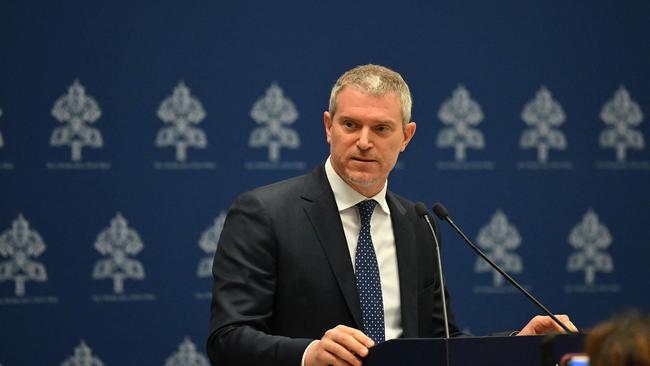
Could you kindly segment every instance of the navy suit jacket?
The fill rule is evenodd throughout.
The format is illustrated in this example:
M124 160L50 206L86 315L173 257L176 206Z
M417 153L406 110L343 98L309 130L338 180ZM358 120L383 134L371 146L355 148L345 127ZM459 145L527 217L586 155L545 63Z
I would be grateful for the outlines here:
M341 324L362 330L362 320L352 263L335 200L324 170L324 165L307 174L241 194L230 209L221 234L213 266L214 281L211 308L211 324L207 347L212 364L223 366L272 365L285 366L299 366L304 350L311 341L321 338L325 331ZM388 191L387 196L394 233L399 276L403 338L444 336L439 280L435 264L436 260L432 238L426 223L415 213L414 203ZM460 334L450 310L450 331L452 335Z

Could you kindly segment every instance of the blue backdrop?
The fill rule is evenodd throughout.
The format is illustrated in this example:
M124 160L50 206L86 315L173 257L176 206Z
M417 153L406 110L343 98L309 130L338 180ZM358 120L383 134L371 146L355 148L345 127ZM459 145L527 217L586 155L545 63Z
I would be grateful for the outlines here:
M646 1L503 1L397 2L390 1L162 2L64 2L4 1L0 7L0 365L67 365L82 358L100 360L106 365L179 365L205 362L204 342L208 332L210 278L202 276L216 246L223 214L241 191L305 172L324 161L327 152L322 123L330 88L340 73L356 65L373 62L399 70L412 87L417 134L390 178L390 189L422 202L442 201L465 231L555 312L570 313L577 326L588 327L625 307L649 308L649 279L650 137L650 3ZM448 227L442 226L444 264L456 314L462 326L477 334L519 327L539 311L485 268Z

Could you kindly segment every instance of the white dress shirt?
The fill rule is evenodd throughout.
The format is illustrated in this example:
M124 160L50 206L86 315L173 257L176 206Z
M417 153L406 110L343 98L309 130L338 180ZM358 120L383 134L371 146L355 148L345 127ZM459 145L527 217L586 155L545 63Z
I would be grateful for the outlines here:
M359 233L361 229L361 222L358 209L355 204L365 200L374 199L378 203L375 207L371 217L370 226L372 240L378 264L380 276L384 311L385 333L385 340L397 338L402 332L400 305L400 298L399 277L394 236L390 214L390 210L386 201L387 181L381 191L372 197L366 197L353 189L335 172L328 157L325 166L325 171L334 195L343 226L352 264L354 268L356 250Z
M385 340L397 338L402 334L401 309L398 265L396 255L395 242L389 208L386 199L387 181L384 185L383 189L373 197L366 197L353 189L334 171L329 156L324 166L326 175L333 192L343 227L353 268L355 264L355 257L358 238L361 228L361 222L359 212L356 204L364 200L373 199L379 203L375 206L370 223L370 231L379 269L381 284L384 312L385 334ZM317 341L313 341L305 350L301 363L304 366L304 361L307 350Z

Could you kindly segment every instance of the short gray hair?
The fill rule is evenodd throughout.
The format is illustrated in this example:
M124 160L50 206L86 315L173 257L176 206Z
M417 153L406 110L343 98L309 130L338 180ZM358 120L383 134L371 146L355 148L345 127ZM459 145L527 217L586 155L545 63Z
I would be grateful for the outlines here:
M383 96L389 93L394 92L399 98L401 102L401 112L404 126L410 122L411 115L412 101L410 90L408 86L400 74L386 67L372 64L368 64L356 67L346 72L338 78L331 91L329 103L329 113L333 117L336 111L338 95L343 88L348 85L356 86L365 92L377 96Z

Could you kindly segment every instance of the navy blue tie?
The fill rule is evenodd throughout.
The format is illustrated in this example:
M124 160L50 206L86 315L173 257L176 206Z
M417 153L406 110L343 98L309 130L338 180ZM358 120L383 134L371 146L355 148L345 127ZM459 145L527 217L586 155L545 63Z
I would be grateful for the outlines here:
M361 221L361 225L355 257L355 273L357 289L359 296L362 314L363 325L365 334L377 343L385 341L385 331L383 301L382 295L381 284L377 260L370 233L370 220L375 206L377 202L373 200L368 200L360 202L356 206L358 207Z

